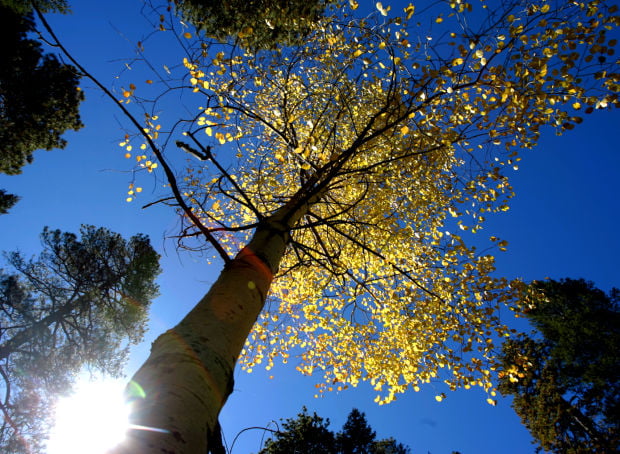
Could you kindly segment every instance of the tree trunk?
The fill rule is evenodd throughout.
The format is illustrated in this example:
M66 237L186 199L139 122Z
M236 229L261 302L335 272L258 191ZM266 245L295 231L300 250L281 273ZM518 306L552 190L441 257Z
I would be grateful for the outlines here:
M134 404L131 419L133 426L126 441L110 452L116 454L156 453L181 454L207 454L210 440L219 431L218 414L233 389L233 372L235 363L253 326L263 307L273 275L277 269L288 240L289 223L276 222L272 219L258 228L251 242L232 260L226 264L219 277L205 296L177 326L163 334L152 344L150 356L134 376L126 391Z

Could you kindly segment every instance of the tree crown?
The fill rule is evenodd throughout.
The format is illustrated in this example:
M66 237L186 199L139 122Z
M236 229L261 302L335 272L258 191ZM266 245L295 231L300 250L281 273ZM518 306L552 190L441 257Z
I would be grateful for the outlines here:
M354 386L367 379L380 394L376 401L389 402L398 393L442 377L449 388L481 386L491 394L494 341L510 333L499 317L500 309L514 299L514 288L494 274L494 257L480 249L506 250L507 242L493 235L482 241L471 235L482 230L487 215L507 210L512 191L507 175L519 165L518 149L534 147L545 125L561 133L582 122L579 113L616 106L619 76L610 60L618 44L607 32L618 25L617 6L604 3L528 4L514 1L490 9L479 3L438 2L418 16L413 4L393 13L383 6L365 18L358 15L356 2L340 3L316 23L304 44L288 49L254 51L193 36L162 15L162 28L181 37L184 49L183 67L160 81L171 94L174 86L195 94L186 107L196 114L168 123L158 108L163 100L132 84L123 93L123 105L138 99L146 113L145 133L126 137L120 144L138 161L137 169L153 173L160 164L170 190L160 199L176 206L183 215L182 245L199 251L211 247L227 262L259 230L283 231L290 240L283 260L259 257L276 277L267 306L248 341L242 361L248 371L263 361L270 368L276 357L299 356L298 369L307 375L319 371L325 376L319 391ZM179 160L177 151L158 146L174 142L191 157ZM151 147L152 155L135 151Z

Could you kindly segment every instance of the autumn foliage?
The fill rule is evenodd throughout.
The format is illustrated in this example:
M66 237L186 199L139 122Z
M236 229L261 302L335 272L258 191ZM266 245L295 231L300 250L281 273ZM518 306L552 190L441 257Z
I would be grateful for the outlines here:
M142 168L158 160L171 167L180 164L172 149L162 153L152 141L179 137L181 148L204 160L189 159L178 168L182 177L171 182L178 191L174 198L184 214L183 245L196 249L217 244L220 257L234 255L248 240L254 229L285 205L305 206L303 215L290 231L290 240L265 307L247 342L241 361L246 370L295 355L298 370L308 375L320 371L325 380L318 390L341 389L367 379L378 392L377 402L389 402L395 395L440 377L450 388L480 386L492 394L491 359L497 339L509 334L499 315L514 290L494 273L494 256L479 250L504 251L508 243L495 236L478 234L489 214L507 210L512 190L507 176L518 168L519 150L534 147L545 125L560 134L582 122L582 115L617 104L618 76L613 58L617 42L606 35L618 23L617 8L601 2L531 3L507 2L491 7L484 2L440 2L418 14L413 4L397 11L380 4L368 16L360 16L353 0L320 21L303 46L274 51L251 52L184 33L183 87L194 94L195 115L164 127L164 115L146 114L146 135L126 138L123 147L156 146L153 157L137 155ZM158 104L135 96L155 112ZM208 243L194 241L202 236Z
M365 5L351 0L335 3L314 19L301 44L254 51L249 42L258 28L246 25L224 42L205 32L199 17L190 16L196 27L179 20L170 4L153 8L154 34L165 33L181 46L178 61L160 63L156 45L150 55L148 40L137 43L138 60L147 62L154 75L143 81L124 79L117 93L92 78L116 102L134 128L119 142L125 156L135 162L127 201L143 201L142 176L155 176L161 191L145 205L172 205L180 215L179 246L222 259L225 267L212 288L178 325L158 338L148 359L134 377L140 397L135 424L157 427L158 433L134 433L137 446L202 453L216 439L218 414L231 390L236 357L248 372L261 363L270 369L278 357L285 363L292 357L300 373L319 375L318 393L368 382L377 390L377 403L391 402L397 394L442 380L448 389L482 387L494 405L493 371L497 340L511 335L505 322L518 288L496 274L493 254L505 250L508 242L484 229L487 216L507 210L512 193L508 175L518 168L520 150L534 147L545 128L561 134L582 122L582 115L618 106L619 76L614 58L619 7L611 2L517 1L497 2L449 0L425 5ZM136 452L130 441L116 452Z

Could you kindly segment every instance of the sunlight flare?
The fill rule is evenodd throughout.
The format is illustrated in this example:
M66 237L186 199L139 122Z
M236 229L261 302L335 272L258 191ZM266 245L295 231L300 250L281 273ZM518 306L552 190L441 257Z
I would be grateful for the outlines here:
M84 380L78 383L73 394L60 399L56 408L55 424L50 436L48 447L48 454L59 454L86 453L97 454L105 452L119 443L124 439L128 427L129 405L124 401L123 394L125 382L111 379L104 379L95 381Z

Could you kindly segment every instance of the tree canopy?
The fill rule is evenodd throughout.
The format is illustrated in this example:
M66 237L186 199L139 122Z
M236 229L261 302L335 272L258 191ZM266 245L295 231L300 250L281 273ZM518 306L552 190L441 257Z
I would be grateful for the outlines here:
M69 6L65 0L0 0L0 6L4 6L12 9L15 13L22 14L32 13L34 6L42 12L54 12L65 13L69 12Z
M43 53L41 43L27 36L35 31L31 2L1 0L0 5L0 39L3 44L0 50L0 172L11 175L20 173L23 166L32 161L34 150L41 149L65 148L66 142L61 136L69 129L78 130L83 126L80 120L78 108L84 97L78 86L79 78L74 67L61 63L55 55ZM18 200L17 196L1 191L0 196L0 214L5 214ZM37 2L38 7L44 10L66 11L66 4L61 1Z
M594 287L593 283L582 280L565 279L560 281L546 280L531 283L523 297L523 304L528 319L536 329L531 335L523 334L505 343L501 357L502 367L499 390L503 393L514 397L513 406L541 449L555 453L616 452L620 447L620 307L620 292L615 288L608 294Z
M245 46L254 49L271 48L282 45L300 44L309 33L313 23L319 19L329 1L323 0L230 0L226 1L208 0L181 0L175 2L175 6L182 17L209 35L223 41L236 38Z
M276 219L289 236L282 262L269 264L276 276L266 306L248 341L242 360L247 370L264 361L269 368L276 356L286 360L290 350L301 351L300 372L323 371L326 390L369 380L383 395L377 400L388 403L398 393L434 379L444 368L449 389L476 384L489 390L494 335L505 336L508 331L495 314L512 296L507 281L494 277L494 256L480 253L471 234L480 231L488 214L507 210L512 190L507 176L518 167L520 149L534 147L545 124L563 133L582 121L579 115L617 104L618 76L611 58L618 41L607 36L607 27L617 26L616 7L596 4L528 5L512 1L490 9L473 4L439 2L418 18L413 4L393 14L383 7L366 17L355 16L353 1L319 22L303 45L283 51L253 53L233 45L220 45L199 37L185 37L184 75L172 72L167 84L176 76L184 78L178 86L195 93L195 115L167 122L166 111L147 95L148 86L125 91L125 95L147 107L146 133L127 137L121 144L137 160L139 169L151 171L160 163L173 191L161 194L183 212L185 245L194 249L214 248L225 261L246 245L254 231ZM199 160L179 161L173 150L160 151L158 143L173 143ZM493 234L488 245L501 252L508 243ZM164 29L175 32L174 16ZM153 155L140 151L152 146Z
M2 149L0 164L0 172L11 174L19 173L22 166L31 161L33 152L38 149L64 148L66 141L60 136L69 129L77 130L82 127L78 111L79 104L83 99L83 94L78 87L78 75L72 66L61 63L55 55L43 54L41 45L38 41L28 38L28 34L35 31L32 13L18 14L8 7L0 5L0 38L4 44L0 53L0 142Z
M75 234L46 229L42 234L43 250L37 258L27 259L17 251L6 255L9 267L0 272L0 385L1 392L0 409L4 417L0 430L0 451L7 453L36 452L44 443L49 426L49 413L53 402L67 390L83 366L115 376L119 376L128 352L128 346L142 340L148 307L159 289L154 281L159 272L158 255L152 248L147 237L138 234L127 241L104 228L82 226L80 239Z
M4 190L0 189L0 214L6 214L11 207L19 200L19 197L13 194L8 193Z
M351 411L341 431L336 434L329 430L329 419L325 420L315 413L309 415L305 406L295 419L290 418L282 423L282 430L276 431L274 437L267 440L260 454L288 454L292 453L325 454L406 454L410 452L409 448L397 442L392 438L376 440L376 434L369 425L364 414L355 408Z

